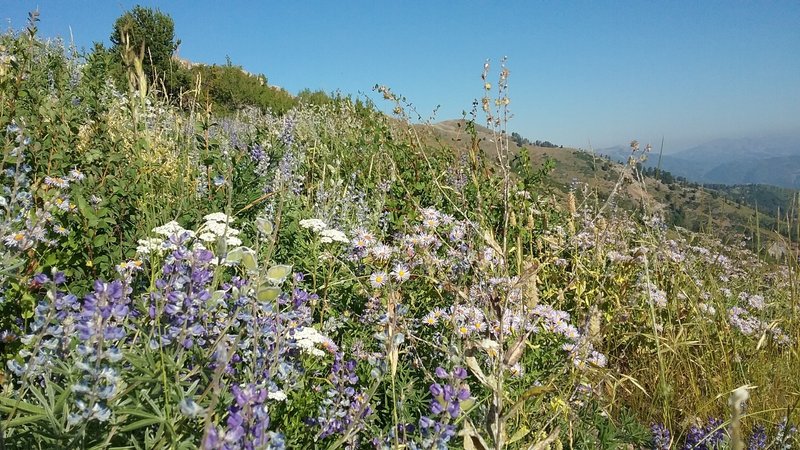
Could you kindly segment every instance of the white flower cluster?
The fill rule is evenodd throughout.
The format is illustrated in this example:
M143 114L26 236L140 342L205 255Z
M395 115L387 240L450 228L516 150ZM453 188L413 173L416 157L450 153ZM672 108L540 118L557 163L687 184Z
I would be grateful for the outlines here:
M237 237L240 231L230 226L234 219L221 212L204 215L205 224L200 228L198 238L205 243L215 244L220 238L225 237L225 243L230 247L240 246L243 242Z
M304 219L299 222L300 226L307 229L311 229L313 231L318 233L326 229L327 229L327 224L321 220L317 219Z
M268 394L268 398L272 400L279 401L286 401L287 397L287 396L283 390L279 390L275 391L270 391Z
M151 232L164 237L158 238L153 238L141 239L137 241L138 245L136 250L138 255L143 256L154 254L157 255L162 255L169 250L173 250L177 247L170 242L169 238L173 236L180 236L185 235L189 237L195 237L195 232L185 229L174 220L163 225L153 228Z
M169 240L174 236L196 237L204 243L214 245L224 235L227 246L231 247L240 246L243 242L237 237L240 231L229 226L234 219L220 212L204 215L205 222L196 233L185 229L174 220L152 229L152 233L162 236L161 238L138 239L137 254L143 256L153 254L162 255L167 251L176 249L176 245Z
M328 349L334 349L336 347L332 340L315 329L311 327L299 327L294 334L294 338L298 347L302 349L303 352L316 356L321 357L325 355L324 351L315 346L320 345Z
M173 220L161 226L153 228L152 231L153 233L161 235L165 237L170 237L176 235L180 235L186 233L188 233L190 237L194 237L194 231L186 230L175 221Z
M338 230L332 229L325 229L320 234L322 243L329 243L334 242L349 243L349 240L344 233Z
M304 219L299 222L300 226L307 229L310 229L321 236L320 242L325 243L333 243L331 242L349 243L349 240L343 232L335 229L330 229L326 223L319 219Z
M159 238L150 238L146 239L142 239L138 240L138 245L136 249L137 254L141 255L158 254L160 255L163 251L163 239Z

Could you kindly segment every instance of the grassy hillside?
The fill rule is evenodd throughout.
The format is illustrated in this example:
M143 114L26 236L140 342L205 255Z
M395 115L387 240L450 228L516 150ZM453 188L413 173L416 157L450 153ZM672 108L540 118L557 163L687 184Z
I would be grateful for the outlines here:
M670 225L713 234L726 241L746 239L754 249L758 238L763 252L773 241L782 242L790 236L796 241L796 230L787 231L787 223L798 223L795 216L789 221L777 218L775 208L783 206L784 216L791 201L791 190L771 187L727 188L720 186L704 186L674 179L664 182L664 177L648 176L625 165L615 162L604 156L569 148L550 148L510 144L512 152L527 150L532 165L538 167L551 163L552 169L545 181L548 191L563 201L569 192L574 192L579 201L588 203L588 207L599 208L604 206L613 191L615 194L609 206L617 209L662 214ZM465 121L446 121L432 125L436 138L449 145L465 147L469 141ZM495 138L487 127L475 126L481 147L490 159L496 159L496 145L491 141ZM758 199L763 201L757 212L756 203Z

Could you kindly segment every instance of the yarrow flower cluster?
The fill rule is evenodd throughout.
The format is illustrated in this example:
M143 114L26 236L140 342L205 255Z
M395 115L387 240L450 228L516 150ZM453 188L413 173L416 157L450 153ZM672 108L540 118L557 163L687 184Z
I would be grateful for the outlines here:
M239 246L243 243L238 237L240 231L230 226L234 219L221 212L206 215L204 218L205 222L200 228L197 233L197 238L209 245L224 244L224 248L229 248Z
M295 343L303 352L314 356L321 357L325 356L325 352L316 346L319 346L330 352L334 352L339 349L332 340L314 328L310 327L300 327L295 331L293 336Z
M174 251L190 239L195 238L205 247L224 253L230 248L239 246L243 243L238 236L241 232L229 225L235 220L222 212L207 214L204 218L204 223L197 232L185 229L175 221L171 221L165 224L152 229L152 233L162 236L161 238L147 238L138 240L137 253L140 257L147 257L151 255L162 256L167 252Z
M304 219L300 221L300 226L304 228L309 229L318 234L322 243L331 243L336 242L345 243L345 244L350 242L346 235L341 231L334 229L330 229L326 223L318 219Z

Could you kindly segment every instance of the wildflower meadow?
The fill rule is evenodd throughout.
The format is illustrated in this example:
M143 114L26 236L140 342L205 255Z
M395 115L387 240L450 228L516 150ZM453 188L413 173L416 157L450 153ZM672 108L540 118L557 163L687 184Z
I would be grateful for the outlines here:
M506 131L510 105L506 61L477 67L476 100L463 118L459 141L448 141L415 121L413 107L386 86L375 86L393 115L364 100L338 96L325 103L301 102L281 114L248 107L220 115L200 102L179 104L129 65L128 86L108 77L104 60L83 55L57 41L39 39L34 17L28 28L0 35L0 130L3 148L0 205L0 339L3 356L0 408L1 447L15 449L85 448L328 449L800 449L797 427L800 392L798 265L792 254L770 259L744 235L701 234L668 224L655 205L622 208L622 192L594 192L577 183L565 197L547 186L548 168L519 163ZM633 162L616 170L648 189ZM632 162L647 153L633 143Z

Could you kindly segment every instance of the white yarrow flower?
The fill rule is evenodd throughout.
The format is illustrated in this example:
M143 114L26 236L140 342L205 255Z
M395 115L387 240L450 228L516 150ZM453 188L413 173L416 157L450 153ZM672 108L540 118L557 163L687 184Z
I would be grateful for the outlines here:
M287 396L283 390L279 390L277 391L268 393L268 398L272 400L281 401L285 401L287 398Z
M320 232L321 238L321 242L324 243L338 242L345 243L349 243L349 240L344 233L338 230L332 229L327 229Z
M152 232L161 235L169 237L170 236L181 234L187 232L191 233L193 236L193 233L186 230L182 227L175 221L171 221L163 225L152 229Z
M327 224L321 220L317 219L304 219L299 222L300 226L304 228L313 230L315 232L320 232L327 229Z
M163 245L162 247L163 240L159 238L149 238L147 239L141 239L137 241L139 245L137 247L136 251L138 255L161 254L163 251Z
M234 219L232 217L228 216L224 213L220 212L215 212L217 213L212 213L204 216L204 220L208 222L215 222L224 224L233 222Z
M325 355L324 351L316 347L316 345L331 346L333 345L332 340L315 329L311 327L300 327L294 334L294 339L303 352L316 356L321 357Z
M230 236L234 236L240 234L239 230L233 228L223 222L216 222L210 221L205 223L201 230L209 231L219 236L225 235Z

